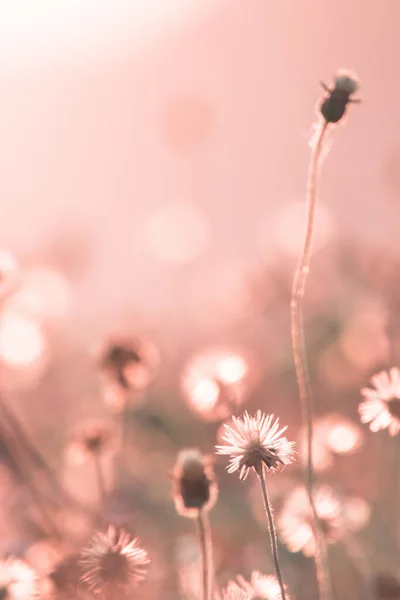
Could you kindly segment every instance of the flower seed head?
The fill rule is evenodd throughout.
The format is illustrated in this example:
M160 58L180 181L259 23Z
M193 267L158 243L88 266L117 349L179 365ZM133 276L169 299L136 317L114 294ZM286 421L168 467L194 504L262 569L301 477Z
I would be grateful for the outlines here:
M359 85L355 75L348 71L340 70L335 77L334 82L334 86L329 87L324 84L322 84L326 93L319 104L318 109L319 112L327 123L337 123L342 119L346 111L347 105L351 102L359 102L359 100L354 100L351 96L358 89Z
M228 445L215 446L218 454L231 456L228 468L229 474L238 470L241 481L246 478L252 467L257 471L264 465L269 471L274 471L292 462L294 453L294 442L289 442L282 434L288 427L279 428L279 419L275 419L273 414L268 416L258 410L256 416L250 416L247 411L239 418L233 417L234 426L224 425L226 435L222 438Z
M194 518L198 516L200 510L210 510L214 505L216 501L218 493L218 489L210 458L205 456L197 449L184 449L178 455L177 460L173 472L173 495L177 512L183 516Z
M359 88L359 84L357 78L355 74L349 71L343 70L339 70L334 79L335 85L335 89L342 91L350 95L356 92Z
M115 598L125 594L142 582L146 577L149 560L147 553L138 544L138 540L130 538L129 534L123 531L118 532L111 525L106 532L95 534L87 548L82 551L80 563L82 568L82 580L95 594L102 593L105 597L112 593Z

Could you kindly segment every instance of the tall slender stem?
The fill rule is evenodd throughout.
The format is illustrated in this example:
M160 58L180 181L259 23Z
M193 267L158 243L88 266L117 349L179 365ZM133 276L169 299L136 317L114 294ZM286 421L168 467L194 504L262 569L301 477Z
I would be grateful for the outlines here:
M99 507L101 517L104 518L104 511L106 500L106 488L103 467L101 457L98 453L94 453L93 457L95 469L96 479L98 493Z
M211 533L208 516L208 512L200 510L197 520L197 526L199 543L201 552L202 564L202 588L203 592L202 596L203 600L212 600L213 588L213 563L212 550Z
M272 554L275 570L281 593L281 600L286 600L286 594L280 567L277 537L273 516L272 509L268 495L265 479L263 465L261 464L256 467L256 471L260 480L261 487L264 505L267 517L271 544Z
M326 541L321 528L315 505L313 494L313 456L312 451L313 429L313 403L305 348L303 314L303 300L310 264L313 240L316 198L316 193L321 155L328 126L328 122L320 122L310 160L307 185L307 226L303 250L295 274L292 291L291 304L291 322L292 344L297 379L302 410L302 419L306 426L307 436L306 481L307 492L313 517L316 542L316 548L315 557L320 599L332 600L332 595L328 562Z

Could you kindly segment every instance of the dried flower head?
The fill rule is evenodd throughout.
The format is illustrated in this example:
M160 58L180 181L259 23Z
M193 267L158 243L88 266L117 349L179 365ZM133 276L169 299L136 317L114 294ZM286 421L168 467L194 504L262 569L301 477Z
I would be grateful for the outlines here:
M191 518L196 518L201 510L210 510L214 505L217 499L218 493L218 487L215 478L210 457L205 456L196 448L180 450L172 475L173 479L173 496L177 512L183 516Z
M256 416L250 416L247 410L241 418L232 417L235 428L228 425L224 425L226 435L221 438L229 444L224 446L216 446L217 454L230 455L230 462L228 468L229 474L238 470L241 481L246 478L251 468L258 470L264 464L268 470L273 471L292 462L294 453L294 444L281 435L288 427L279 428L279 419L274 419L274 415L267 416L258 410Z
M71 434L67 449L67 453L72 463L81 464L87 460L94 456L101 456L113 454L117 448L117 437L115 432L111 426L105 422L96 420L91 420L81 423L75 427Z
M331 88L322 83L322 85L326 93L319 107L319 111L327 123L336 123L341 120L345 113L348 103L360 102L350 96L358 89L359 85L355 74L341 69L336 75L334 81L334 86Z
M37 597L39 592L37 576L33 570L25 563L19 559L10 558L0 561L0 598L10 600L31 600Z
M138 544L138 539L131 539L128 533L123 531L118 532L111 525L106 532L95 534L90 543L81 553L82 580L95 594L103 594L106 598L110 594L117 598L126 593L132 588L141 583L146 577L149 560L147 553Z
M157 353L153 345L138 338L115 338L108 343L102 351L98 361L98 366L105 378L106 382L114 383L125 392L129 392L141 390L148 385L154 372L158 359Z
M250 582L246 581L242 576L238 576L238 580L242 588L248 593L251 600L281 600L281 590L278 581L275 576L269 575L265 575L258 571L252 571ZM288 596L286 592L286 600L290 600Z
M364 423L369 423L370 430L374 432L387 428L390 435L395 436L400 430L400 370L394 366L389 372L382 371L371 378L371 382L375 389L369 388L363 388L360 393L364 396L364 400L359 406L360 419Z

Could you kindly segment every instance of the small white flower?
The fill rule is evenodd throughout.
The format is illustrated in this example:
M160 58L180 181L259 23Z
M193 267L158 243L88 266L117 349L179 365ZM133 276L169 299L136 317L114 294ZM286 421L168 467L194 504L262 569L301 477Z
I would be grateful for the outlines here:
M399 433L400 429L400 370L394 366L389 372L382 371L371 378L371 382L374 388L363 388L361 392L365 400L359 405L360 418L363 423L369 423L369 427L371 431L376 432L384 429L388 429L389 434L393 436Z
M248 582L242 577L238 575L238 580L242 588L246 590L252 600L281 600L281 590L278 581L275 576L269 575L265 575L258 571L253 571L251 575L250 582ZM286 592L286 600L290 600L288 596Z
M274 415L267 416L258 410L256 416L250 416L247 411L239 418L233 417L234 427L224 424L226 435L221 438L229 444L216 446L217 453L230 456L230 462L228 468L229 474L238 470L241 481L246 478L251 468L257 470L264 464L268 470L273 471L292 462L294 453L294 444L281 435L288 427L279 428L279 419L274 419Z
M82 580L89 585L90 589L96 593L100 593L111 588L117 593L138 585L146 578L147 566L150 561L146 552L138 544L138 539L131 539L128 533L123 531L118 534L114 527L110 526L106 533L96 533L88 547L83 550L80 561L83 572Z
M38 586L37 577L35 573L27 564L20 560L13 558L9 558L0 562L0 598L7 598L7 600L32 600L38 597Z

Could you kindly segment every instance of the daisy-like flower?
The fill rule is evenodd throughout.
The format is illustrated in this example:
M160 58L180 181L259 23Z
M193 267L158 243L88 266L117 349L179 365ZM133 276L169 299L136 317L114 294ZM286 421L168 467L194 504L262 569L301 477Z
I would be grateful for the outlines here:
M10 600L32 600L38 596L39 591L37 577L34 571L24 562L18 559L12 558L0 561L0 598Z
M389 434L393 436L399 433L400 429L400 369L393 367L389 372L383 371L375 375L371 378L372 388L364 388L360 391L365 400L359 405L359 412L362 423L369 423L369 427L371 431L376 432L384 429L388 429Z
M172 475L174 484L173 495L177 512L183 516L195 518L199 515L199 510L210 510L215 504L218 494L218 489L210 458L205 456L197 449L184 449L178 455L176 464Z
M88 547L83 550L81 554L82 581L96 594L102 594L107 597L110 593L114 597L121 597L131 589L141 583L146 577L149 559L146 551L139 546L137 538L131 539L128 533L123 531L117 533L114 527L110 526L106 533L98 533L94 535Z
M253 597L251 593L240 586L235 582L232 581L228 583L227 587L220 592L217 596L216 600L252 600Z
M258 471L264 463L268 470L273 471L292 462L294 453L294 444L281 435L288 427L279 428L279 419L275 419L273 414L268 416L258 410L256 416L249 415L247 411L239 418L233 417L234 427L224 424L225 434L222 438L228 445L216 446L217 454L228 455L230 459L228 470L229 474L239 470L239 476L241 480L245 480L251 468Z
M246 581L242 576L238 576L239 583L252 600L281 600L281 593L279 584L276 578L272 575L265 575L258 571L253 571L251 575L250 582ZM287 594L286 595L287 600L290 600Z

